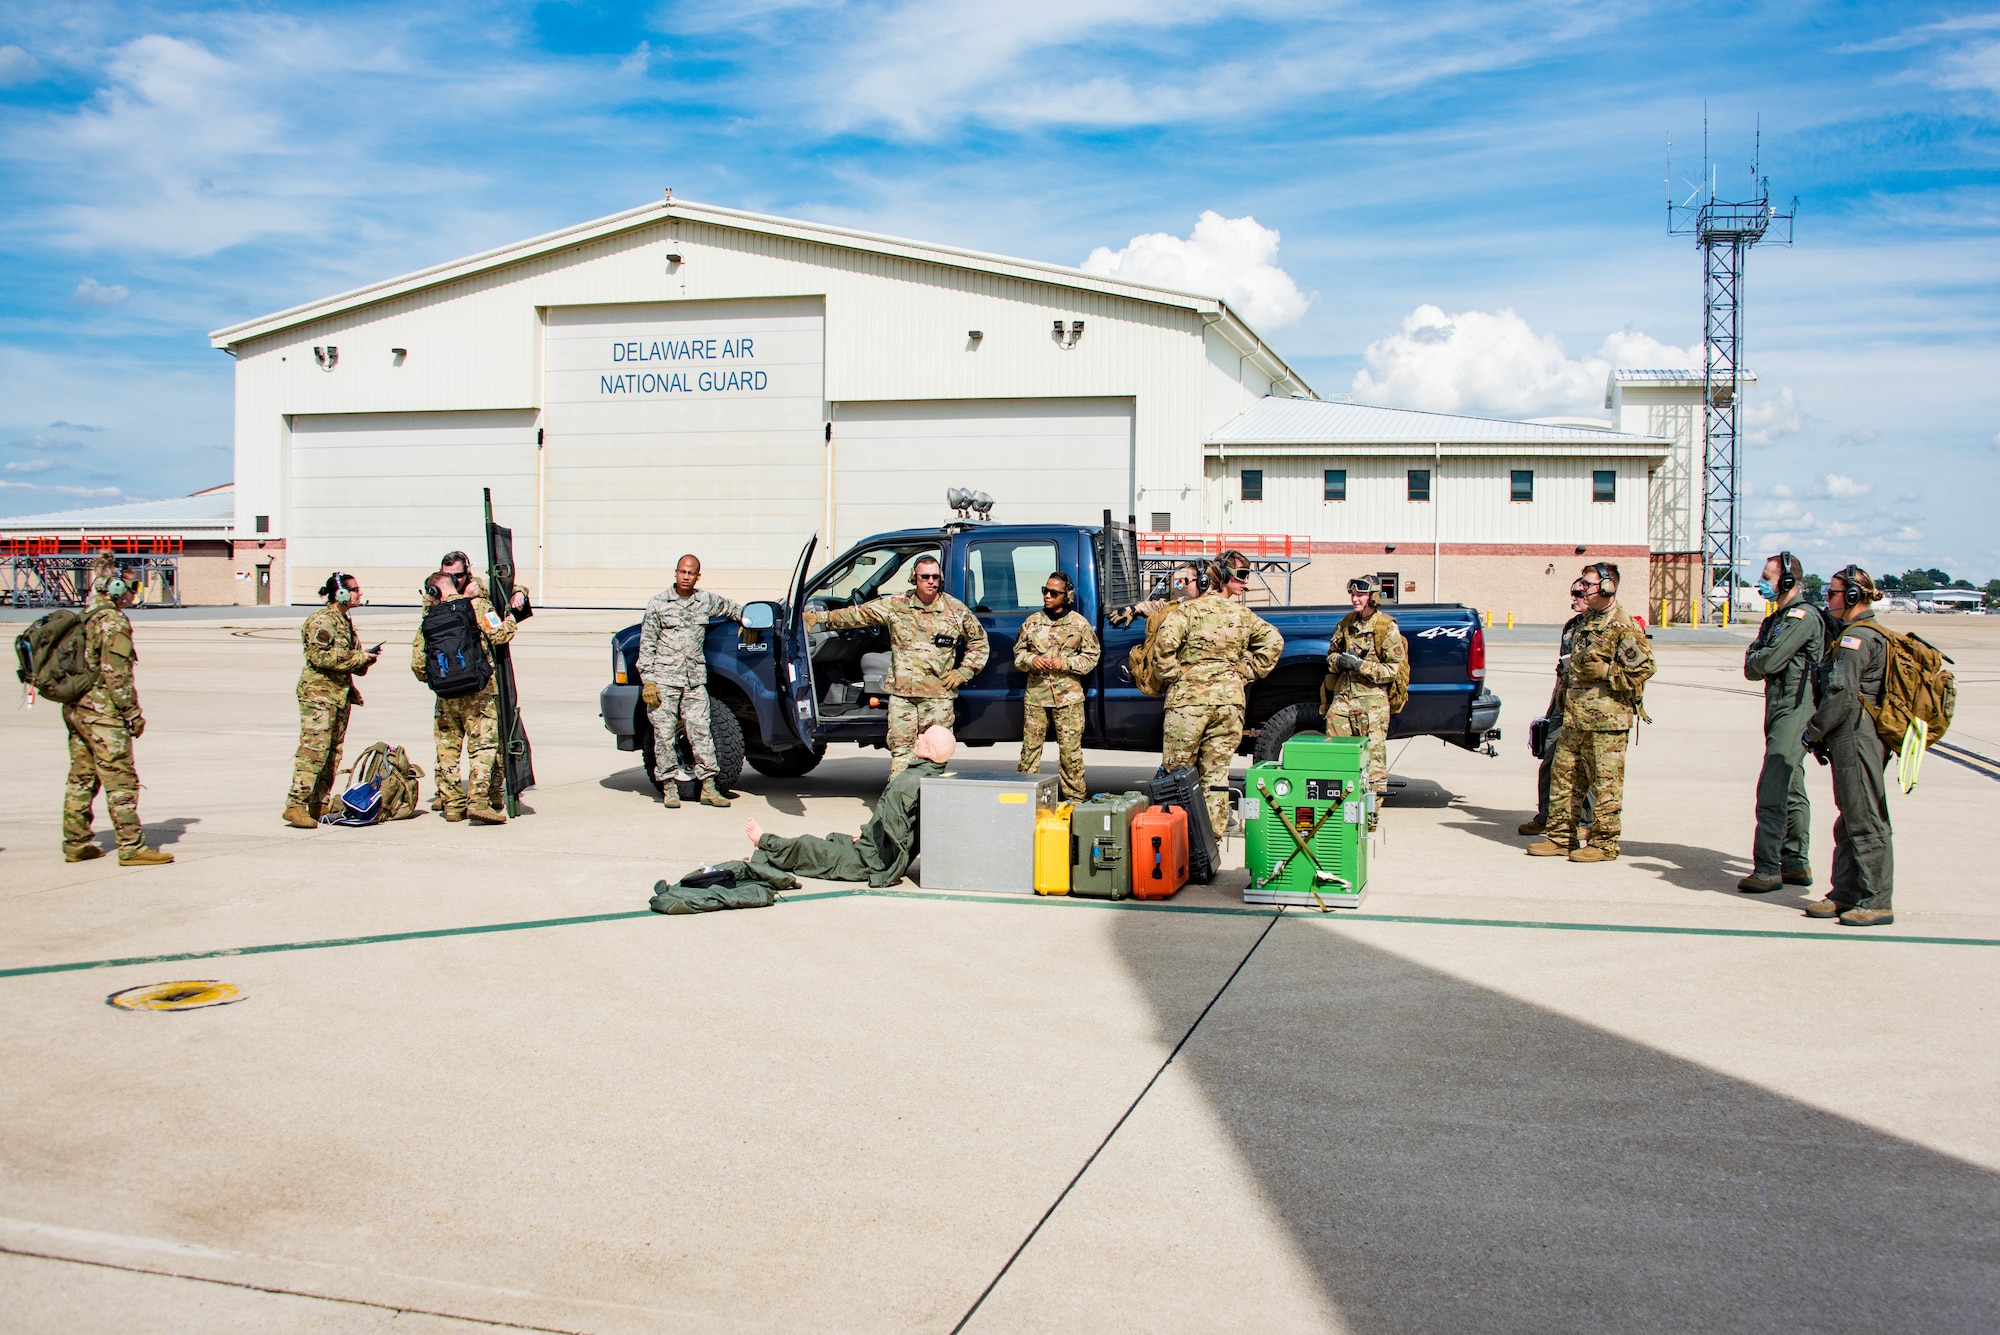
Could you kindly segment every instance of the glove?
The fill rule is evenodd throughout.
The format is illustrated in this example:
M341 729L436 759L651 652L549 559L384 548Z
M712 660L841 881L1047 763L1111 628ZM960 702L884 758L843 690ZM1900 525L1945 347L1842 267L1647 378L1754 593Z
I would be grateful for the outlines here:
M968 675L958 668L952 668L941 674L940 679L948 689L955 691L968 680Z
M662 697L659 687L654 683L649 681L642 684L641 699L647 708L657 708L662 702Z
M808 629L816 629L824 619L824 613L817 609L808 608L804 613L803 618L804 626Z
M142 713L136 712L125 720L129 732L135 738L142 736L145 729L145 719Z
M1107 620L1112 624L1121 628L1129 626L1135 618L1135 607L1127 606L1110 611L1107 615Z
M1612 674L1611 665L1601 660L1593 659L1584 662L1581 666L1579 675L1586 680L1608 680Z
M1350 673L1358 670L1363 660L1358 656L1350 652L1344 652L1335 659L1334 666L1336 670Z

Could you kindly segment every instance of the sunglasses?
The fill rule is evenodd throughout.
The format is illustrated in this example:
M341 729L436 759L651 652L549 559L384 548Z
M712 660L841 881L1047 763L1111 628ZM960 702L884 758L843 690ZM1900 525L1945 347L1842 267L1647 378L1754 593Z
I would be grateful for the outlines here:
M1226 572L1229 579L1233 582L1247 582L1251 572L1247 569L1233 569Z
M1066 590L1059 588L1049 588L1045 587L1042 591L1045 598L1058 597L1062 597L1066 595Z
M928 573L919 572L915 577L918 581L941 581L942 577L941 573L934 572Z

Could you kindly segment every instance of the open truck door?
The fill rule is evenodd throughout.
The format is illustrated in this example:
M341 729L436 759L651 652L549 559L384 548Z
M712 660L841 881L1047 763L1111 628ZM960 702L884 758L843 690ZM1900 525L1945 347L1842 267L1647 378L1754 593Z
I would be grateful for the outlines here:
M799 744L810 751L818 745L819 722L818 701L813 675L811 642L805 624L807 578L817 543L817 534L802 549L791 583L786 622L780 645L782 660L779 666L782 686L790 702L785 721Z

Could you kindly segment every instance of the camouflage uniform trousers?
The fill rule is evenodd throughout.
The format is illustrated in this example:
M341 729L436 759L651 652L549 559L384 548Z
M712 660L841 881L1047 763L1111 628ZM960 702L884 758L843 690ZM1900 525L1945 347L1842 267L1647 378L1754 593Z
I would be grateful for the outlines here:
M924 698L891 695L888 706L886 743L891 754L890 780L894 778L912 763L917 737L930 726L941 726L956 731L956 697Z
M303 806L316 817L324 811L339 769L351 706L344 698L338 702L315 696L301 696L300 701L300 739L295 759L294 774L287 801L288 806Z
M62 835L65 852L72 852L92 843L92 809L97 792L102 788L121 852L137 851L145 842L136 807L138 780L133 758L131 733L119 723L96 720L79 720L65 708L70 764L65 787Z
M672 780L679 766L675 741L678 733L684 730L694 758L693 777L700 781L712 780L719 774L711 722L710 698L705 686L676 687L660 686L661 704L650 709L648 715L655 737L656 778L664 782Z
M1170 770L1183 766L1194 765L1207 799L1212 829L1219 835L1227 828L1229 807L1228 793L1214 790L1227 787L1230 767L1243 735L1244 709L1243 705L1195 704L1167 708L1163 721L1163 768Z
M1061 794L1065 798L1080 802L1087 796L1085 768L1081 754L1081 744L1084 720L1084 701L1079 699L1066 706L1025 706L1023 736L1018 771L1025 774L1039 772L1051 719L1057 743Z
M1614 855L1618 853L1622 821L1622 801L1628 733L1624 731L1590 731L1564 725L1557 742L1551 776L1546 839L1560 847L1570 847L1577 827L1577 807L1582 793L1589 795L1591 820L1588 844Z
M436 746L435 782L447 815L464 814L469 806L491 811L505 811L504 771L500 763L497 692L489 682L488 687L468 696L436 699L434 717L434 735ZM467 773L462 780L460 770L462 751L467 759Z
M1325 722L1327 735L1334 737L1366 737L1368 741L1368 777L1371 788L1378 798L1386 796L1388 789L1386 742L1391 717L1387 692L1382 691L1344 691L1334 695L1328 705Z

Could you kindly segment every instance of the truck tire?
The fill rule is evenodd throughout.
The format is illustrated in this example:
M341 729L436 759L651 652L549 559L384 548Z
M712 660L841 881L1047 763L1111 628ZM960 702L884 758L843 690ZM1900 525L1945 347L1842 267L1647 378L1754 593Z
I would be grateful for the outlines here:
M745 743L740 722L731 711L710 694L710 726L716 754L718 787L725 791L732 791L741 773L745 757ZM646 776L656 791L663 791L665 785L656 775L657 743L648 715L642 705L637 712L636 729ZM677 758L682 768L693 769L693 756L685 737L676 737ZM684 802L699 797L699 784L691 780L679 782L677 791Z
M781 752L755 754L747 757L747 763L761 774L776 778L794 778L801 777L816 768L824 758L826 747L823 743L811 749L793 748Z
M1283 743L1292 737L1306 732L1320 732L1323 728L1323 720L1317 704L1312 702L1302 702L1283 707L1270 716L1261 727L1252 752L1253 760L1258 763L1279 761Z

